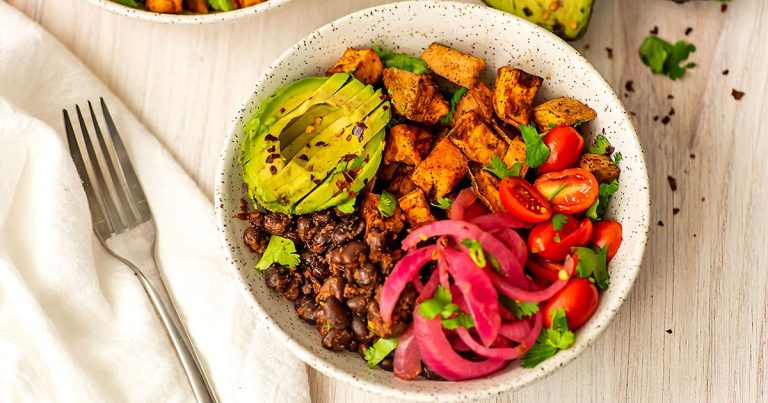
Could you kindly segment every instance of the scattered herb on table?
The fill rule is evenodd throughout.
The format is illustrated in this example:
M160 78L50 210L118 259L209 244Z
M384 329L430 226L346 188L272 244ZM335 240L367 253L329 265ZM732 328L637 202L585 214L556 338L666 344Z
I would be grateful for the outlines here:
M684 41L677 41L674 45L654 35L651 35L645 38L638 51L643 62L648 66L654 74L662 74L666 75L673 80L683 77L688 69L695 67L697 65L692 62L682 65L680 64L688 59L689 55L696 50L694 45Z

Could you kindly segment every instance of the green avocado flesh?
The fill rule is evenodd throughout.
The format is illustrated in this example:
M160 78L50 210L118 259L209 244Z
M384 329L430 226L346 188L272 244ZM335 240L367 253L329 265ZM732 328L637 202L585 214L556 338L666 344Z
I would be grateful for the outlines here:
M385 142L385 127L391 117L390 105L380 90L364 84L348 74L341 73L326 77L312 77L299 80L280 88L260 105L255 115L244 127L245 134L240 156L243 180L247 184L249 195L256 205L270 211L291 214L304 214L336 206L353 198L375 174L381 161Z
M586 30L591 16L594 0L484 0L485 3L492 7L526 19L550 31L567 40L574 40L580 38Z

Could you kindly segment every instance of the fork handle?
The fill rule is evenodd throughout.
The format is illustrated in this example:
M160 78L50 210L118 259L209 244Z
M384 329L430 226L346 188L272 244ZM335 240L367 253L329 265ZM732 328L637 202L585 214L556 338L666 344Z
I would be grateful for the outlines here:
M180 360L188 379L194 395L198 403L214 403L218 402L210 380L205 373L184 326L179 317L169 297L166 301L139 269L131 263L126 261L139 279L163 325ZM169 295L161 278L158 284L165 296Z

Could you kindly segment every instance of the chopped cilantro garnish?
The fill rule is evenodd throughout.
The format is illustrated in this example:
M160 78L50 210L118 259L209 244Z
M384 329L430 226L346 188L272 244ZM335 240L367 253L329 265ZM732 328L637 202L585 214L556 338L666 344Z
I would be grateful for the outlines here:
M526 159L527 165L531 168L536 168L543 164L548 158L550 154L550 150L542 140L543 136L538 133L534 126L522 125L520 127L520 131L526 147Z
M424 301L418 305L418 314L426 318L431 320L440 315L443 327L447 329L454 329L457 327L463 327L468 329L474 326L474 322L471 316L461 312L459 306L451 302L452 296L449 290L441 285L438 286L433 297Z
M354 212L354 208L356 200L356 198L350 198L335 207L339 210L339 211L345 214L350 214Z
M483 268L487 265L486 257L481 244L476 240L466 239L461 242L464 246L468 248L469 254L474 262L478 267Z
M587 151L591 153L598 154L608 154L612 151L612 147L610 143L607 138L603 134L598 134L595 139L593 145L587 147Z
M436 202L437 203L431 203L432 206L439 208L443 210L448 210L451 208L452 204L452 200L448 198L444 197L437 197Z
M499 299L500 303L512 313L514 314L517 319L521 319L524 317L529 317L540 311L538 303L534 302L517 302L511 298L503 295L499 294Z
M440 123L447 124L452 120L454 116L456 106L464 95L465 95L468 90L464 87L462 87L455 92L451 98L450 103L450 111L440 119Z
M557 213L552 216L552 222L553 230L558 231L562 229L564 225L568 220L568 216L561 214Z
M521 366L524 368L532 368L555 355L558 351L570 348L574 342L574 334L568 330L567 321L564 308L559 308L552 313L552 327L543 330L533 347L523 356Z
M516 162L509 168L501 158L497 156L493 156L487 165L484 166L483 169L492 173L501 179L507 178L508 177L519 176L522 168L522 162Z
M615 165L618 165L622 159L622 154L619 152L618 152L614 154L612 163Z
M578 277L594 279L594 283L601 289L604 290L608 288L610 279L607 269L607 246L597 250L597 252L589 248L583 247L577 247L573 249L578 256L578 261L576 269Z
M266 270L273 264L277 264L293 268L299 264L300 260L294 244L292 240L276 235L272 235L264 252L255 267L258 270Z
M208 4L212 7L211 8L217 11L230 11L233 9L232 4L230 0L208 0Z
M619 184L617 179L612 181L612 182L600 184L599 187L598 199L594 203L586 212L586 216L592 219L601 219L605 213L609 201L611 197L618 189Z
M683 41L678 41L674 45L654 35L650 35L644 40L639 49L639 54L643 62L648 66L654 74L663 74L669 76L673 81L685 75L687 69L693 68L697 65L691 62L681 65L696 49L694 45Z
M393 352L397 346L398 342L398 338L389 338L391 339L380 338L370 347L365 350L364 357L370 368L373 368L386 358L389 354Z
M456 317L442 320L442 326L446 329L452 330L460 327L467 329L474 327L474 321L471 315L469 315L461 311Z
M383 65L388 68L397 68L403 70L409 71L416 74L422 74L431 73L431 71L428 67L425 61L419 58L400 53L385 50L374 44L373 49L380 58Z
M397 200L394 195L386 191L382 191L378 205L378 209L384 217L389 217L393 215L397 205Z

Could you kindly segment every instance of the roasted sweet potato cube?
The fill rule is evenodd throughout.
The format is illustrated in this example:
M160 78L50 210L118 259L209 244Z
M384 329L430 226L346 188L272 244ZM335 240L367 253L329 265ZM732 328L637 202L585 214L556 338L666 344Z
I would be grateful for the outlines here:
M337 73L349 73L362 82L366 84L372 85L376 83L381 79L383 70L383 65L379 57L373 49L359 49L349 48L333 66L327 70L326 74L331 75Z
M384 151L383 160L385 164L390 164L394 162L402 162L406 164L415 166L423 160L428 154L432 144L433 136L428 132L416 126L407 124L400 124L392 127L387 135L386 147Z
M569 125L573 125L577 123L587 122L595 119L597 115L595 111L585 104L575 99L566 97L562 97L547 101L533 108L533 119L541 131L546 131L553 127Z
M404 70L393 68L386 68L383 73L383 82L390 96L394 111L398 114L411 120L432 125L438 122L440 118L449 112L450 108L448 103L443 97L429 75L415 74Z
M260 4L268 0L239 0L241 7L248 7L254 5Z
M437 43L432 43L423 51L422 58L434 73L458 85L468 88L472 88L477 82L479 76L486 66L485 60Z
M381 164L375 176L377 178L384 181L390 181L393 177L400 164L395 163L391 164Z
M472 111L479 115L483 120L490 121L493 116L493 91L488 86L481 82L472 87L462 96L455 109L453 119L453 124L455 125L462 114Z
M474 112L470 111L462 115L456 125L453 129L449 138L470 160L482 164L486 164L491 160L493 156L503 157L507 148L507 143L495 134L493 130Z
M430 210L429 204L422 190L417 188L399 199L398 204L405 214L407 222L413 227L436 221Z
M436 197L442 197L447 194L464 179L467 173L468 169L467 165L468 161L462 152L447 138L442 138L435 146L427 157L416 167L411 178L413 182L425 192Z
M146 7L149 11L161 13L180 13L182 10L182 0L147 0L145 4Z
M474 192L477 194L482 203L488 207L493 212L502 212L502 207L499 190L500 179L492 173L484 170L482 166L477 164L471 164L470 169L470 175Z
M520 136L517 136L512 139L506 152L503 158L504 163L509 167L511 167L517 162L522 162L521 176L525 176L528 170L528 167L526 161L526 148L525 143Z
M183 0L183 7L188 10L201 14L205 14L209 12L208 3L207 5L207 0ZM237 6L237 4L234 5Z
M521 125L530 125L533 100L543 81L542 78L525 72L525 71L507 66L498 69L493 101L495 113L505 122L518 128Z
M607 183L619 178L620 168L614 164L608 156L600 154L586 153L580 157L578 164L579 167L589 171L593 174L599 183Z
M386 188L387 191L398 197L402 197L417 188L417 187L411 179L414 169L415 168L404 164L400 164L394 171L390 180Z

